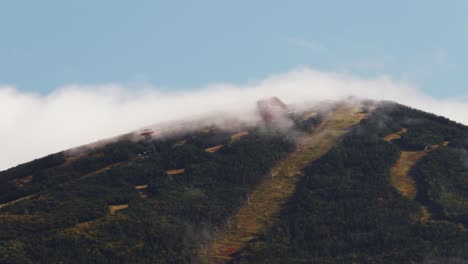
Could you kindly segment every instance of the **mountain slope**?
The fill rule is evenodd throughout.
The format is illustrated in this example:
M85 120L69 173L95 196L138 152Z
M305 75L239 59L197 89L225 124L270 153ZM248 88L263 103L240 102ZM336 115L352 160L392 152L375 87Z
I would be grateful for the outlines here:
M191 256L191 250L196 247L195 238L203 239L206 233L225 219L228 214L240 204L251 187L261 175L265 174L273 163L291 148L290 143L275 135L267 136L259 136L258 132L250 131L250 135L236 141L215 153L206 152L194 142L173 149L174 140L156 144L159 154L146 158L129 157L127 161L114 163L110 169L105 163L92 173L62 174L62 168L45 169L44 176L34 174L31 189L38 189L33 199L24 200L13 205L2 208L0 235L2 253L13 252L8 262L12 261L18 255L24 255L30 260L39 259L43 262L99 262L103 260L107 262L159 262L159 259L170 259L175 262L186 262ZM168 175L164 171L182 167L186 168L184 174ZM128 205L127 209L110 215L111 208L123 208ZM147 183L148 188L142 191L134 188ZM100 156L100 150L87 154L93 157ZM140 192L145 192L148 198L143 198ZM62 181L73 176L66 182Z
M313 131L304 134L298 141L296 149L279 162L272 168L270 177L266 177L253 192L249 195L248 200L244 205L237 209L229 219L225 228L215 235L210 244L202 248L201 251L203 262L212 263L223 263L230 259L230 255L234 254L240 250L251 240L262 233L269 224L275 220L274 217L280 212L281 208L286 201L293 193L298 179L303 168L327 152L335 143L338 138L343 134L353 125L359 122L366 115L359 113L359 109L354 109L350 107L341 107L325 117L321 124L316 127Z
M239 130L228 131L213 127L153 140L155 153L149 156L139 155L145 151L144 143L132 141L130 136L123 136L117 141L98 148L83 149L71 156L64 152L51 155L0 173L0 263L192 263L202 260L215 261L207 257L220 256L232 263L432 263L466 260L468 201L468 128L445 119L393 103L358 102L352 105L359 115L354 115L348 102L336 102L303 112L290 113L288 118L293 125L289 130L277 129L273 125L239 126ZM405 153L424 153L410 162L402 162ZM276 189L284 190L276 199L271 191ZM232 233L234 227L242 232Z
M468 234L464 220L468 211L461 206L467 202L467 167L461 163L466 156L455 156L453 152L460 152L467 147L467 129L438 118L400 106L388 105L380 108L344 137L342 142L323 157L304 170L305 176L299 181L297 191L280 214L280 220L260 237L250 242L247 248L236 256L234 263L438 263L464 263L467 259ZM440 146L412 165L408 175L415 179L418 197L404 195L392 182L391 169L396 165L401 151L424 151L425 146L445 141L451 142L446 146ZM383 139L388 135L402 130L406 128L408 132L389 142ZM434 178L451 183L452 187L457 183L459 189L449 189L433 181ZM432 212L439 208L430 203L455 210L437 214ZM439 197L424 183L444 190ZM451 153L453 161L441 159L439 153ZM437 198L449 195L457 196L457 200ZM455 179L447 178L446 170L453 172L449 175ZM450 167L440 166L448 162L452 163ZM425 210L431 211L430 216L425 215ZM435 163L432 159L437 159L440 164ZM449 213L456 211L456 216Z

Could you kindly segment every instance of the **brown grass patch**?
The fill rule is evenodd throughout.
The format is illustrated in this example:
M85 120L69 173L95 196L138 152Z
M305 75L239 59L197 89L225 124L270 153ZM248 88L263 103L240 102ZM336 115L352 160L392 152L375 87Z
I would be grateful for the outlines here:
M241 132L236 133L232 135L231 136L231 141L234 141L240 139L240 138L249 134L249 132L243 131Z
M91 224L95 222L95 220L91 221L90 221L79 223L76 225L75 226L76 228L81 230L84 229L88 229L91 225Z
M388 143L389 142L396 139L400 139L403 134L407 132L407 129L406 128L402 128L399 132L393 133L390 134L384 137L384 141L385 139Z
M79 178L79 180L82 180L91 177L95 176L100 173L111 169L114 167L121 165L125 163L127 163L127 161L123 161L125 162L120 162L108 165L93 172L91 172Z
M417 187L415 181L410 177L409 173L412 168L416 163L430 152L439 148L439 147L446 146L450 143L447 140L437 145L433 145L427 146L425 150L419 151L404 151L400 152L400 158L394 165L391 169L391 182L394 187L404 196L410 199L414 199L417 194ZM426 207L422 206L421 211L416 213L415 216L417 220L424 223L429 221L431 216L430 213ZM403 128L402 130L396 133L391 134L387 135L384 139L389 142L395 139L401 138L401 135L407 132L407 129Z
M143 198L143 199L148 197L148 196L145 191L149 186L149 185L145 184L147 185L140 185L134 186L135 190L137 190L139 194L140 197Z
M166 173L168 175L174 175L181 174L185 172L185 168L181 168L183 169L177 169L167 170Z
M217 151L223 147L225 145L217 145L219 146L215 146L210 148L205 149L206 152L213 153Z
M413 179L409 176L409 172L416 162L428 154L424 151L404 151L400 153L400 157L396 164L391 168L391 181L395 188L397 188L402 195L409 198L413 199L417 193L416 184Z
M404 196L412 199L416 196L417 192L416 184L413 179L409 175L409 173L414 164L433 150L435 150L442 146L447 146L449 142L445 141L437 145L428 146L425 150L421 151L403 151L400 153L400 157L396 164L391 168L391 182L400 192ZM405 130L403 133L406 133L406 128ZM402 129L399 133L403 131Z
M109 210L110 214L113 214L117 212L128 208L129 207L128 204L123 204L121 205L109 205Z

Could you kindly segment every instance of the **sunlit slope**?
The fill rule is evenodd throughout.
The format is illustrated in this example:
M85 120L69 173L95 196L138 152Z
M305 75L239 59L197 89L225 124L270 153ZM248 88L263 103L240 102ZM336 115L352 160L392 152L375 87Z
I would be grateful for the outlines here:
M247 201L238 209L231 216L223 229L213 237L211 242L200 249L200 257L203 263L224 263L231 259L231 255L242 249L246 244L264 231L273 222L288 198L293 194L298 180L302 174L301 170L307 165L320 157L332 148L336 141L341 136L352 126L358 123L366 115L361 113L359 108L341 107L329 114L321 124L312 131L301 136L295 150L279 162L272 168L271 172L249 196Z

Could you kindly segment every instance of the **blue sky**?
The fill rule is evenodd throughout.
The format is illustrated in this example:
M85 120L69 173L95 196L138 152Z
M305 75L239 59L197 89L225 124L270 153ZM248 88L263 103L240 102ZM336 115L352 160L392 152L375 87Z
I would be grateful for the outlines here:
M145 126L190 118L210 113L234 113L240 118L251 118L250 114L237 114L253 107L258 98L274 95L291 104L312 100L338 99L351 94L379 100L392 100L468 124L468 0L435 1L403 0L381 1L340 1L212 0L183 1L55 0L0 0L0 170L55 152L122 134ZM35 137L30 138L30 131L34 131ZM24 145L25 138L31 139Z
M87 84L119 83L129 85L149 83L165 89L189 89L215 82L224 82L238 84L261 79L271 74L284 72L299 67L308 67L322 71L350 73L366 77L386 74L415 84L432 96L439 98L468 98L468 1L270 1L117 1L97 1L83 0L79 1L49 0L38 1L8 0L0 2L0 84L13 86L22 91L48 93L61 86L74 83Z

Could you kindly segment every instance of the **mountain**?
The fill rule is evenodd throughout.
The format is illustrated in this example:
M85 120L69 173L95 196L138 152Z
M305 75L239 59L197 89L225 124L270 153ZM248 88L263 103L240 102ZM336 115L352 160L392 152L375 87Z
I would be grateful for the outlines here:
M137 138L133 132L94 146L90 145L54 154L23 164L0 173L0 263L468 263L468 127L437 116L394 103L352 99L311 105L305 108L287 107L278 98L259 102L260 122L254 124L231 121L229 129L212 125L186 130L178 130L161 137L157 131L145 130Z

